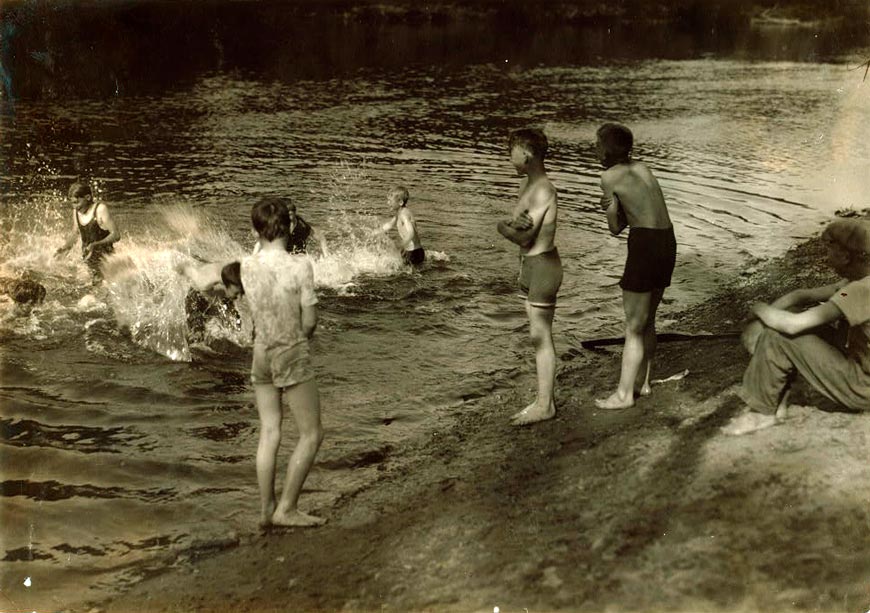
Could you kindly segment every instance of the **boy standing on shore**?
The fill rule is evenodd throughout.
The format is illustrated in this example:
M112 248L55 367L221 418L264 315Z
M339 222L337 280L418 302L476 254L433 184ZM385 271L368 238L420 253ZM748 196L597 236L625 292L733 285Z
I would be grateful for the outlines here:
M497 231L520 248L521 266L519 284L526 301L526 309L530 324L530 333L536 353L537 393L536 400L511 417L513 425L527 425L555 417L554 393L556 366L552 329L556 300L563 274L561 262L555 243L557 215L557 193L546 173L544 162L548 148L547 138L540 129L521 129L512 133L509 142L510 159L518 175L526 177L521 181L518 200L511 219L499 222Z
M650 394L649 380L650 366L656 347L655 315L665 289L670 283L676 257L676 240L662 192L657 180L645 165L631 160L633 136L628 128L620 124L606 123L597 130L597 147L599 158L605 169L601 176L601 187L604 193L600 201L606 212L610 232L616 236L629 225L628 254L620 286L623 291L623 303L626 320L625 341L618 389L607 398L594 401L598 407L604 409L622 409L634 406L635 396Z
M260 247L257 253L244 257L240 264L240 277L243 290L248 299L256 331L252 365L252 378L261 427L256 463L261 502L261 526L314 526L323 524L326 520L302 512L297 507L298 498L323 438L318 389L309 355L309 343L317 324L316 296L314 290L313 268L308 257L289 254L286 248L290 218L286 204L279 198L263 198L254 204L251 215L253 227L257 234ZM277 456L280 442L284 399L293 412L299 431L299 441L290 458L281 496L276 502L274 487Z
M786 414L788 390L797 372L816 389L848 410L857 411L870 411L870 225L865 221L842 219L831 223L822 234L828 250L828 266L844 279L830 285L811 289L799 289L786 294L770 304L757 303L751 308L763 326L759 335L745 335L744 339L753 356L744 376L742 395L749 409L722 429L725 434L741 435L772 426ZM841 347L835 336L833 343L823 338L830 325L843 320L849 325L846 347Z

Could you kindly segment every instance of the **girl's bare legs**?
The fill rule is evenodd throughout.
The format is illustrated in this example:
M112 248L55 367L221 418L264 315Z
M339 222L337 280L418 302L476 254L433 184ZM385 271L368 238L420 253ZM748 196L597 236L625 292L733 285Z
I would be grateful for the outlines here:
M276 506L274 489L275 467L281 436L282 409L281 404L281 393L279 389L270 384L254 384L256 403L260 424L260 433L256 459L256 467L261 503L261 513L260 526L269 525Z
M323 430L320 417L319 393L315 379L304 382L284 389L284 395L292 411L299 429L299 440L290 458L281 496L271 518L271 524L286 526L314 526L323 524L326 520L299 511L297 505L304 481L307 477L323 438Z

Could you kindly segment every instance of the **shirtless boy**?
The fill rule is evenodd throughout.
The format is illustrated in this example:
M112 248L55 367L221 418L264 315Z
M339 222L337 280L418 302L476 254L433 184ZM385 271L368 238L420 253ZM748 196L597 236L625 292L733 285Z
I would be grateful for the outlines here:
M624 409L634 405L636 395L650 394L649 378L651 362L656 348L655 315L665 289L670 284L676 258L676 240L662 192L657 180L645 165L631 160L633 136L628 128L620 124L606 123L597 130L597 149L600 161L605 169L601 176L602 199L601 204L605 209L610 232L615 236L629 226L628 254L620 286L623 291L623 303L626 321L625 340L618 389L607 398L595 400L596 405L603 409Z
M548 148L547 138L539 129L521 129L512 133L509 142L510 159L518 175L523 177L511 219L499 222L498 231L506 238L519 246L521 262L519 284L526 302L526 309L530 324L530 334L536 352L537 394L535 401L511 417L513 425L526 425L553 418L555 414L554 392L556 364L552 328L557 295L562 279L562 264L554 242L557 218L557 193L546 173L544 162Z
M402 245L402 254L403 260L407 265L420 266L425 261L425 253L419 238L414 217L407 205L409 194L408 190L400 185L390 191L387 197L388 206L395 211L393 217L380 228L385 233L393 229L397 229Z
M113 244L120 239L120 233L111 216L105 204L94 202L89 184L77 182L70 187L69 196L73 204L73 232L64 244L56 251L55 256L67 252L77 240L81 237L82 258L86 263L95 277L99 274L99 268L104 256L113 251Z

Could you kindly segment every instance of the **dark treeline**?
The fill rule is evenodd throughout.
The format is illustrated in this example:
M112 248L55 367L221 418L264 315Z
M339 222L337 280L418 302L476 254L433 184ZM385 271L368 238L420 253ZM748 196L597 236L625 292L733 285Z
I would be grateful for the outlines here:
M416 62L446 63L484 61L519 49L540 61L584 61L604 57L631 57L639 43L658 49L661 57L685 57L687 47L703 52L719 52L747 42L745 31L754 19L786 24L831 21L837 29L836 35L816 41L806 60L859 44L867 38L868 3L858 0L818 0L814 2L775 2L771 0L678 0L550 1L478 0L474 2L397 0L391 2L336 0L295 0L255 2L207 0L199 1L111 0L76 2L4 0L0 6L0 80L0 95L9 99L75 96L99 97L141 94L184 85L204 73L217 70L249 70L279 79L340 74L364 66L396 66Z

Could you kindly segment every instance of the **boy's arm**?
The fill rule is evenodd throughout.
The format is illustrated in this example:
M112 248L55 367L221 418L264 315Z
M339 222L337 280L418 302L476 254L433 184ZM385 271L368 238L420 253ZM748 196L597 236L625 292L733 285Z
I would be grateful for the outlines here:
M771 306L779 309L786 310L808 304L812 304L826 301L832 297L836 291L845 285L846 281L839 281L839 282L826 286L816 288L802 289L798 289L785 294L770 304Z
M328 256L329 252L326 241L322 235L318 232L312 229L309 235L309 240L314 240L318 245L323 256Z
M498 231L506 238L524 248L530 247L534 242L539 232L548 209L555 198L555 190L550 187L540 187L532 194L530 207L514 219L498 222Z
M311 339L316 329L318 318L316 303L308 306L303 305L301 308L301 324L303 333L307 339Z
M826 302L809 309L796 313L782 309L763 303L756 303L752 308L753 313L768 327L788 335L797 335L824 324L830 323L840 319L843 315L839 308L832 302Z
M388 221L381 225L381 231L385 233L397 227L397 222L398 214L396 214Z
M310 339L313 335L316 328L318 319L316 306L317 302L317 297L314 288L314 280L313 267L310 260L306 260L299 280L300 284L300 291L299 295L301 315L301 325L304 336Z
M614 237L619 234L628 224L626 216L618 197L614 191L611 183L602 176L601 183L603 194L600 201L601 205L606 211L606 216L609 230Z
M207 292L222 284L221 271L223 267L232 262L216 263L211 263L200 266L196 266L189 262L183 262L176 265L176 271L190 281L192 287L201 292Z

